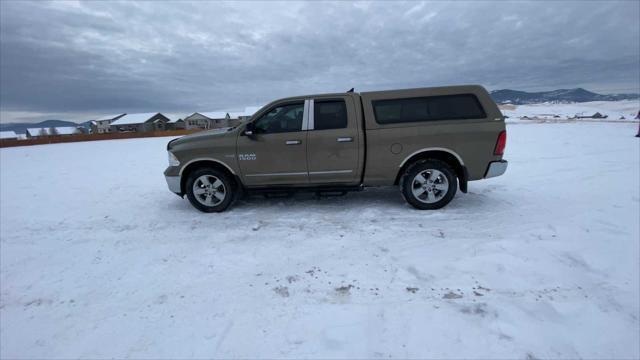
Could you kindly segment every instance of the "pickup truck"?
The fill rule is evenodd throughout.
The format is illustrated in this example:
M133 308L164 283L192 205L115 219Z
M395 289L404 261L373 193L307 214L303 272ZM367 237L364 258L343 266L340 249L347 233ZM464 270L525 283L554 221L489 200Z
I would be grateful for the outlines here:
M503 175L508 165L503 158L506 140L504 117L485 89L477 85L467 85L355 93L353 92L290 97L274 101L260 109L249 119L234 128L199 132L170 141L167 146L169 166L164 173L169 189L180 196L186 196L194 207L204 212L218 212L226 210L240 194L253 191L274 192L309 190L321 193L343 192L375 186L398 186L404 199L416 209L438 209L449 203L459 189L466 194L468 182Z

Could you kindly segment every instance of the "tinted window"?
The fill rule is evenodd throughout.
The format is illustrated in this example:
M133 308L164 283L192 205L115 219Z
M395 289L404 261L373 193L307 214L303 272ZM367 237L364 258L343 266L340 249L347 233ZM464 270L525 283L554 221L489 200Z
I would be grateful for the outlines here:
M487 117L476 97L470 94L464 95L453 95L403 99L383 100L373 101L373 105L376 121L381 124L438 120L469 119L481 119Z
M254 127L256 133L276 133L301 131L304 109L303 102L291 104L280 105L273 108L255 122Z
M332 129L347 128L347 116L346 105L343 100L334 100L330 101L314 101L314 129L318 130Z

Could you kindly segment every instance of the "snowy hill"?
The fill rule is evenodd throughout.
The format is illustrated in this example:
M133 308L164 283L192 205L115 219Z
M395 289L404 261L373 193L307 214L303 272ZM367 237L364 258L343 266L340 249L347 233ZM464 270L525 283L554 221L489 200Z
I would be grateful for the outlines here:
M514 104L518 105L527 104L552 102L569 103L575 102L579 103L584 102L630 100L640 98L640 94L598 94L579 87L574 89L560 89L551 91L537 92L529 92L507 89L490 91L491 97L499 104Z
M581 117L588 117L598 113L606 117L606 121L638 121L635 119L640 109L640 100L625 100L621 101L600 101L577 103L549 103L518 105L509 104L499 105L503 114L508 117L507 121L528 120L560 120L575 119ZM582 119L581 120L587 121L590 119Z

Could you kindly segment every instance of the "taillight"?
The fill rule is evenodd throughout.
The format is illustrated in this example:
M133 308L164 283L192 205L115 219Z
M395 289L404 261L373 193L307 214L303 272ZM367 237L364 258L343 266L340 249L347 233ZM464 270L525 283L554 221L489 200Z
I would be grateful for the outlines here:
M495 148L494 153L494 155L503 155L506 144L506 131L501 131L498 137Z

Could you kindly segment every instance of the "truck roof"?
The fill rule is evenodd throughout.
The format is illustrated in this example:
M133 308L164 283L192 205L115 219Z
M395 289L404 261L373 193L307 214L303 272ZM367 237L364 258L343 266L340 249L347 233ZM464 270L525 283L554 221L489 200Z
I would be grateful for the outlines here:
M408 93L426 90L440 90L447 89L456 92L467 92L486 91L483 86L475 84L469 84L465 85L444 86L436 87L427 87L411 88L387 90L381 90L361 92L347 92L331 93L311 94L282 98L276 101L287 100L297 100L303 98L307 98L333 96L343 96L352 94L361 95L377 95L397 93Z
M467 85L441 86L437 87L432 87L410 88L404 89L386 90L363 92L358 94L365 95L378 95L398 93L409 93L418 92L426 90L435 90L439 91L446 90L453 92L458 92L462 93L469 92L473 93L479 91L487 91L483 86L475 84L469 84Z

